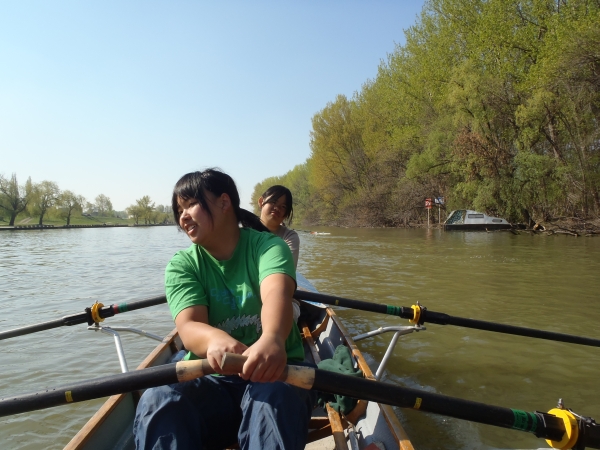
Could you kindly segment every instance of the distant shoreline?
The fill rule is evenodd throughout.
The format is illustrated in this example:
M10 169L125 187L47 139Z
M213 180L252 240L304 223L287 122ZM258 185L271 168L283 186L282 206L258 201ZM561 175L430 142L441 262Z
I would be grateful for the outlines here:
M166 224L104 224L66 225L38 225L40 224L32 225L0 226L0 231L17 231L40 230L72 229L91 228L104 228L127 227L143 227L166 226L175 226L171 223Z

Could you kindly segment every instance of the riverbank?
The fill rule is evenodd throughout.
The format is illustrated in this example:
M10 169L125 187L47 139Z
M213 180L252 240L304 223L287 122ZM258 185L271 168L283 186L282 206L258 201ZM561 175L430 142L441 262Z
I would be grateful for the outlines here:
M517 230L520 232L529 232L535 234L545 234L549 235L558 234L570 235L578 237L581 236L591 237L600 235L600 219L596 218L592 219L582 219L575 217L562 217L547 221L541 221L537 223L531 228L523 230Z
M515 234L525 233L545 235L570 235L578 237L583 236L589 237L596 236L600 236L600 218L588 218L584 219L575 217L561 217L546 221L542 221L535 223L530 228L523 224L512 224L514 228L498 230L491 230L487 232L511 232ZM403 226L388 227L366 226L354 227L338 224L334 225L330 224L312 224L304 225L303 228L309 228L313 227L318 228L328 227L341 228L364 228L369 229L386 228L409 229L443 229L444 223L410 222ZM313 230L296 229L296 231L303 231L314 234Z
M163 219L158 223L146 224L137 222L132 218L125 218L113 216L96 216L88 214L75 215L71 217L68 226L65 219L57 217L51 216L44 217L43 224L39 224L40 220L39 216L30 216L25 213L18 215L13 225L9 224L7 216L0 217L0 230L5 229L13 230L14 229L48 229L92 228L109 227L146 226L165 226Z
M145 227L168 226L173 226L174 224L169 223L165 224L97 224L73 225L34 225L0 226L0 231L18 231L29 230L60 229L68 229L91 228L104 228L127 227Z

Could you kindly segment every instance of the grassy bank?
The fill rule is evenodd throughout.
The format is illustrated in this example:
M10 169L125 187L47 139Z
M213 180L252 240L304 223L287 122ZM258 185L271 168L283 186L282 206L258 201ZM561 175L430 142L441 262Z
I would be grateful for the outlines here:
M135 225L135 221L132 219L123 219L115 217L97 216L76 216L71 218L70 224L73 225ZM37 225L39 222L39 216L31 216L23 214L18 216L15 221L15 225ZM66 225L66 220L59 218L49 217L45 217L43 221L44 225L62 226ZM0 218L0 226L9 226L9 217L5 216ZM143 221L141 221L137 224L143 225Z

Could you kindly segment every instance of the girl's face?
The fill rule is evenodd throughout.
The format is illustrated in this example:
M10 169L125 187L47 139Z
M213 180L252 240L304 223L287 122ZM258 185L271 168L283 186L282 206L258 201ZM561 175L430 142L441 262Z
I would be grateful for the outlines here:
M276 230L288 215L288 206L286 200L286 196L282 194L274 203L270 198L265 201L262 197L259 200L259 206L261 210L260 220L272 231Z
M212 217L205 209L198 200L192 198L186 200L178 198L179 225L186 233L192 242L199 245L204 245L214 228ZM213 200L208 193L206 200L210 206Z

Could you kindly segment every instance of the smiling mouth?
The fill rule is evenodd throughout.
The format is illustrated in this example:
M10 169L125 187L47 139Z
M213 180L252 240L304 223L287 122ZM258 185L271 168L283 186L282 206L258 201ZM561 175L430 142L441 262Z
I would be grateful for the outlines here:
M187 226L186 227L186 231L188 234L197 228L198 227L194 224L192 224Z

